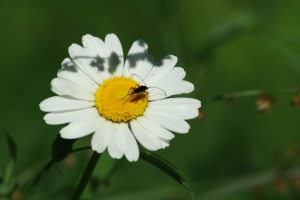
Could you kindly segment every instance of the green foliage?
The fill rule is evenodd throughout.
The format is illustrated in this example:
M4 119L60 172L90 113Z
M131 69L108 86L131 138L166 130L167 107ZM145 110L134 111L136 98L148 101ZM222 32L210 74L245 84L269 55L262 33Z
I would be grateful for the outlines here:
M6 138L9 150L10 161L9 162L3 174L1 173L0 174L0 198L3 199L10 199L10 198L12 194L18 186L18 181L15 174L15 165L17 154L17 148L15 143L11 137L8 133L5 133Z

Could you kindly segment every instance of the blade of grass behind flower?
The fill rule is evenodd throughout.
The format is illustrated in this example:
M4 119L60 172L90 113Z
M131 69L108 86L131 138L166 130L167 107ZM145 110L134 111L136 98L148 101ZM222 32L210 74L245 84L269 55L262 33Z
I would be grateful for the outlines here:
M13 192L18 186L18 181L15 177L14 173L15 165L17 154L17 148L15 143L11 136L6 132L5 134L7 141L9 149L10 158L11 158L3 174L0 174L0 199L5 198L9 198Z
M6 132L5 135L6 136L9 148L9 152L11 157L14 162L16 161L17 153L17 149L15 143L10 135Z
M164 159L153 153L144 149L140 148L140 158L150 163L163 171L169 175L185 188L189 193L190 194L192 199L195 199L191 182L190 181L187 177L186 175L173 165Z

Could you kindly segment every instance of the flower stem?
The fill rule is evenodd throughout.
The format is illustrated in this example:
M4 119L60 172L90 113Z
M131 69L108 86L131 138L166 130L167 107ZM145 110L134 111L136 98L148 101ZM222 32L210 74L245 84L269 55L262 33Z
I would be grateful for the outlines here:
M69 153L74 153L85 150L90 150L91 148L91 146L85 146L87 147L76 148L78 149L74 149Z
M81 178L79 183L74 191L72 196L70 200L76 200L80 199L80 197L86 186L88 182L89 181L94 169L95 169L97 163L101 155L95 151L94 151Z
M296 87L294 88L283 89L273 90L269 90L271 91L265 90L253 90L238 92L225 94L223 95L217 95L212 98L213 101L223 100L225 99L232 98L243 97L259 95L263 92L267 92L265 93L273 95L275 94L279 94L290 93L299 91L300 90Z

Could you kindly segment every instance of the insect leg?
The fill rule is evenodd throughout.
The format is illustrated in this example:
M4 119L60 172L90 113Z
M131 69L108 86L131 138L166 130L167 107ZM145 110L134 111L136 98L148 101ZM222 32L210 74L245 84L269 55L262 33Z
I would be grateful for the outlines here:
M119 99L120 100L132 94L131 93L130 91L133 89L134 90L137 88L131 87L128 92L127 95Z

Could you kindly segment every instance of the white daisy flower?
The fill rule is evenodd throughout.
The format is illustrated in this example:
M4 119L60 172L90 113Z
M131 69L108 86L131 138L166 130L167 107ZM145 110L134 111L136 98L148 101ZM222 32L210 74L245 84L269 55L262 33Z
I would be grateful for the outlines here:
M73 43L69 48L70 58L66 58L62 63L62 69L58 71L57 77L51 81L51 90L58 95L49 98L40 103L40 109L48 113L44 118L47 124L55 125L70 123L60 130L61 138L72 139L80 138L93 133L91 144L93 150L102 153L107 148L111 158L120 158L124 155L130 161L138 161L139 153L137 141L146 148L153 151L169 146L169 142L175 135L171 132L182 133L188 133L190 126L185 120L195 118L198 114L198 110L201 101L190 98L166 98L170 96L192 92L194 88L193 84L183 80L186 73L181 67L174 67L177 61L177 57L170 55L154 63L153 56L147 52L148 45L142 40L135 41L130 49L125 63L121 44L117 36L113 34L105 36L105 41L90 35L83 36L83 47Z

